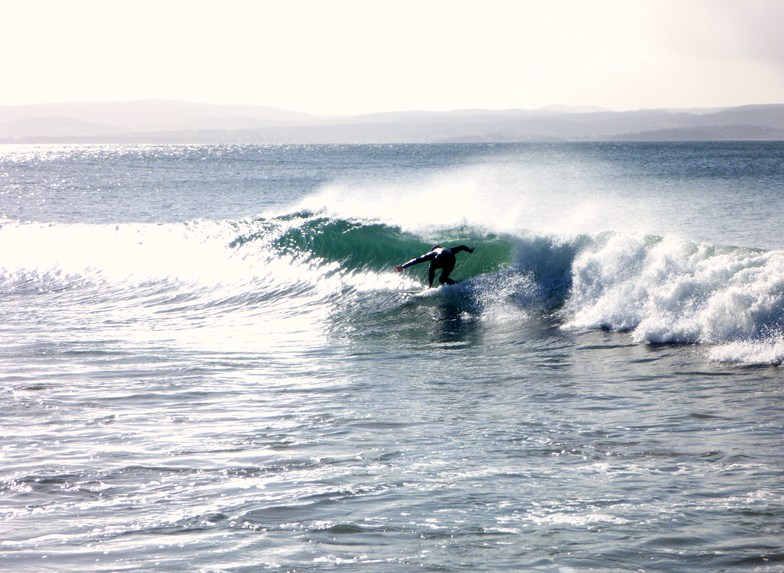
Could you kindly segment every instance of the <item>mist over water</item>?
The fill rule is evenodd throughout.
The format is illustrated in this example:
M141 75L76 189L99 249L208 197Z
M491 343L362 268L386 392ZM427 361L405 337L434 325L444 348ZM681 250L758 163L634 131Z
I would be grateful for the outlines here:
M760 157L742 144L725 148L709 144L706 154L699 144L555 144L543 145L479 147L482 151L464 158L463 164L398 174L380 181L346 178L323 185L302 203L303 208L341 217L376 218L412 231L469 224L500 232L563 236L611 231L636 234L675 235L698 242L764 248L784 248L777 226L776 210L783 202L777 182L781 176L775 143L767 148L774 153ZM624 160L637 153L646 157L637 163Z
M0 505L6 530L0 545L0 568L15 570L391 571L428 570L776 571L784 559L782 364L784 357L784 253L777 215L784 206L784 148L779 144L731 144L178 147L51 146L4 149L0 157L0 430L3 436ZM435 243L474 245L475 254L459 253L455 287L427 290L425 264L395 274L393 266L425 252Z

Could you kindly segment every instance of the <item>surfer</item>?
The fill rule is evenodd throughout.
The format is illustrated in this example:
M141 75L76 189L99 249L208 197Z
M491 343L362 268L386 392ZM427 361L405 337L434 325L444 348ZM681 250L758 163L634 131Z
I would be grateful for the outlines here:
M429 272L429 287L432 288L436 269L441 269L441 273L439 279L440 284L452 285L456 283L449 276L454 268L456 261L455 254L464 251L469 253L473 253L474 249L463 245L449 248L445 248L440 245L434 245L431 251L417 258L411 260L401 265L395 266L395 271L400 272L409 267L426 261L430 261Z

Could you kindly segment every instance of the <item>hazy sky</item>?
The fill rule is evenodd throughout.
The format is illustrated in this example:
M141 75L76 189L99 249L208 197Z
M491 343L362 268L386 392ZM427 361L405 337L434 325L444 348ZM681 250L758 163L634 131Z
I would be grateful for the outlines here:
M784 0L213 0L0 0L0 105L75 101L106 101L161 98L210 103L255 104L320 114L345 114L412 109L441 110L469 108L534 108L552 104L595 105L621 110L648 107L705 107L760 103L784 103Z

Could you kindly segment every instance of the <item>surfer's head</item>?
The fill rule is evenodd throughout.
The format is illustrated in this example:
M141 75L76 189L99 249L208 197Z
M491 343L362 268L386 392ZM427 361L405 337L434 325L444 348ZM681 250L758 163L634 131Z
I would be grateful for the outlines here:
M431 250L442 249L443 247L441 245L437 244L434 244Z

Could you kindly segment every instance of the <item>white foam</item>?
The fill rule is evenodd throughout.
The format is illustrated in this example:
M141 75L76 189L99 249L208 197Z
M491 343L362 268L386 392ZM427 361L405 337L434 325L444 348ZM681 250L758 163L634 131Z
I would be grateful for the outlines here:
M51 273L63 275L97 276L110 281L139 281L171 278L209 282L220 282L233 272L227 266L227 250L232 232L225 225L217 222L194 222L179 224L125 224L121 225L13 223L0 227L0 268L5 272Z
M779 336L766 341L756 342L735 342L711 347L708 354L710 359L718 362L739 363L754 365L784 365L784 337Z
M784 251L760 251L747 249L719 248L675 238L656 239L629 235L609 235L582 252L574 261L572 292L565 309L567 327L598 327L629 331L636 341L659 343L695 343L724 345L739 343L767 344L784 324Z

